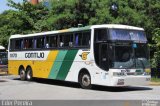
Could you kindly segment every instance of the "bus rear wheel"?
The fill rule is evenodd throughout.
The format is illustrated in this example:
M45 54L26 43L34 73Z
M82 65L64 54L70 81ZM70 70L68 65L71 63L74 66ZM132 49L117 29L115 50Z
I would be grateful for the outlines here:
M33 79L33 75L32 70L29 66L26 71L26 80L31 81Z
M89 74L85 72L85 74L83 71L81 74L80 72L79 81L79 82L82 88L85 89L91 89L92 87L91 82L91 78Z
M21 68L19 73L20 77L20 78L22 81L26 80L25 74L26 76L25 71L23 68Z

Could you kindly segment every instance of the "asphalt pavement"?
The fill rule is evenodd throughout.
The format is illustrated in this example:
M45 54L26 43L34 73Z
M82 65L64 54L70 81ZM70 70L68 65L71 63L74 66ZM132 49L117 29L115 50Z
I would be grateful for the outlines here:
M30 82L26 81L21 81L18 76L10 75L9 76L5 75L1 75L0 78L0 100L108 100L110 101L115 100L122 101L120 100L128 101L139 100L137 101L156 100L160 101L160 86L146 86L126 87L111 87L97 86L93 86L93 88L89 90L83 89L81 88L79 84L75 83L59 81L42 79L34 79L34 80ZM131 105L127 105L125 106L129 106Z

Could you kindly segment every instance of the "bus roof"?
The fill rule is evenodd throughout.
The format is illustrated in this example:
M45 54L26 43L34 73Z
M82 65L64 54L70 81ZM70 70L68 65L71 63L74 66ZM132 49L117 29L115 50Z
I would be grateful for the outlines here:
M30 34L23 35L19 34L13 35L9 38L16 38L29 37L33 36L48 35L55 34L69 32L74 32L78 31L89 30L93 28L112 28L123 29L138 30L142 30L142 31L145 29L138 27L130 26L126 25L114 24L104 24L102 25L95 25L82 27L74 28L65 29L61 30L50 31L38 33Z
M103 25L94 25L90 28L101 28L99 27L109 28L122 29L136 30L143 30L141 31L145 30L143 28L131 26L127 25L113 24L105 24Z

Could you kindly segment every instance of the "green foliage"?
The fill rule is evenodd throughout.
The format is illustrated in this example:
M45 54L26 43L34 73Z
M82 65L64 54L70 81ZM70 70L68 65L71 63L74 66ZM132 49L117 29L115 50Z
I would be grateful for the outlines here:
M154 50L154 54L152 59L151 60L152 65L151 63L152 67L157 67L157 65L160 65L160 28L158 28L153 31L153 35L152 39L154 42L155 43L151 44L151 48Z
M160 78L154 77L152 79L151 77L151 82L159 82L158 85L160 85Z
M63 29L71 27L77 27L78 24L83 24L84 26L88 25L99 24L124 24L131 25L139 27L143 27L145 29L150 42L151 47L153 54L151 61L152 59L152 66L156 66L160 58L159 53L160 55L160 30L159 32L160 24L160 1L158 0L50 0L50 8L49 9L42 4L44 3L39 3L38 5L34 5L30 4L27 0L23 0L23 3L16 3L12 0L8 0L8 5L16 9L15 11L11 10L6 11L1 14L0 15L0 45L8 46L7 45L8 39L10 35L15 34L22 34L38 32L53 30ZM111 11L111 6L114 1L117 5L118 9L113 15L113 11ZM151 35L153 36L152 41L151 39Z
M23 23L22 28L21 26L22 30L22 33L34 32L35 30L35 32L38 31L43 31L45 27L45 25L41 24L44 19L45 21L47 14L48 16L48 9L43 6L42 4L34 5L30 4L27 0L24 0L22 4L17 3L19 4L17 4L12 1L13 0L7 0L9 1L9 5L15 8L16 9L20 10L18 11L17 12L16 17L20 17L19 18ZM40 27L37 27L38 26Z
M1 15L0 13L0 45L7 47L8 41L9 36L15 34L23 34L30 33L39 32L43 31L48 30L47 25L45 21L48 17L47 18L49 10L41 4L35 5L30 4L27 0L23 0L23 2L22 4L18 3L13 2L15 1L9 0L8 1L8 5L16 9L15 11L11 10L4 11Z
M12 34L19 33L19 30L18 30L21 26L22 25L22 21L19 20L18 17L15 16L15 13L17 12L13 11L7 11L2 14L0 14L0 44L6 47L7 47L7 45L8 37Z

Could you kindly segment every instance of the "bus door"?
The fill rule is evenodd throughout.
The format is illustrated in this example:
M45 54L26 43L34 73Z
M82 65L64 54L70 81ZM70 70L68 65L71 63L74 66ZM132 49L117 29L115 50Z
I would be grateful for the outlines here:
M99 66L103 69L107 71L109 70L108 61L108 44L106 43L101 43L99 46Z

